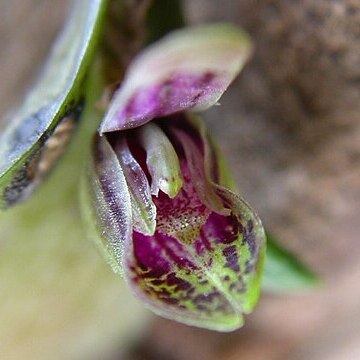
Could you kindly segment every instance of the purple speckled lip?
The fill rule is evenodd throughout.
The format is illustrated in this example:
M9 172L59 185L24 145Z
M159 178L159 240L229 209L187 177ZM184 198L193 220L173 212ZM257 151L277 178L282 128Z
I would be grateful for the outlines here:
M242 325L242 314L251 311L258 292L259 277L263 256L264 237L261 225L256 215L241 198L219 184L221 168L217 154L201 122L183 112L159 119L143 127L110 133L103 137L97 136L98 141L94 143L95 184L100 189L92 199L101 211L98 216L101 223L100 229L107 251L116 262L115 271L122 270L128 283L135 295L146 303L155 312L169 318L176 319L186 323L215 329L232 330ZM157 186L159 190L154 193L150 191L153 181L160 181L161 177L155 175L149 166L148 157L159 143L164 143L165 138L167 142L164 152L172 151L176 161L166 156L160 156L161 166L169 172L161 172L170 178L181 177L179 188L171 197ZM158 141L150 145L143 141L144 129L157 129Z
M186 116L182 114L157 121L171 141L179 158L184 183L178 194L173 198L160 191L158 196L153 195L152 199L157 209L156 228L154 235L146 235L133 230L131 246L125 251L125 273L128 281L136 295L143 299L156 311L171 318L175 312L187 319L203 319L227 316L235 316L238 311L229 300L229 296L235 299L247 290L243 274L245 270L240 257L245 248L251 253L249 269L256 270L259 249L254 241L248 243L247 239L254 240L254 227L232 211L227 215L218 213L203 203L204 194L199 194L199 189L206 189L206 186L199 186L199 182L209 181L205 173L204 140L187 121ZM146 167L145 154L136 150L139 146L136 142L136 129L123 133L130 143L133 154L151 183L151 178ZM188 155L184 147L198 147L198 151L190 166ZM177 137L179 131L187 133L187 137ZM224 206L229 201L222 201L221 195L217 195ZM200 169L196 176L191 167ZM224 295L227 291L231 295Z
M162 117L186 110L207 103L211 100L221 95L227 86L226 82L217 75L211 72L206 72L202 74L174 73L161 83L138 89L127 102L125 106L119 108L112 119L103 127L102 131L106 132L137 127L155 118Z

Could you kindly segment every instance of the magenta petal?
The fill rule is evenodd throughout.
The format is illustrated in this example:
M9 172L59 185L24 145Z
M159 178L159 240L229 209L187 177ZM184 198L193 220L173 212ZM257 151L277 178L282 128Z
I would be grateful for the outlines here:
M234 26L222 24L213 24L179 30L171 33L138 54L128 69L120 88L114 95L109 108L100 127L100 133L110 132L134 128L154 119L187 110L202 111L216 104L224 92L240 71L251 54L251 46L248 36Z
M133 241L126 252L126 278L136 295L148 304L153 311L163 316L189 324L224 331L232 330L241 326L243 322L243 314L251 311L258 298L264 251L264 235L260 220L253 211L240 197L211 181L205 168L205 153L213 151L207 138L200 134L185 117L158 122L169 136L179 157L184 186L173 199L161 192L152 198L157 208L156 231L151 237L138 232L133 232ZM213 206L214 200L221 205L219 211ZM206 192L207 188L212 192L211 199Z
M153 119L158 117L162 117L188 109L195 108L197 105L209 102L215 95L218 99L223 92L225 87L224 81L221 76L210 72L206 72L202 74L178 73L170 74L167 79L158 84L142 87L137 90L128 101L124 107L120 107L111 120L102 131L107 131L122 130L137 127L148 122Z

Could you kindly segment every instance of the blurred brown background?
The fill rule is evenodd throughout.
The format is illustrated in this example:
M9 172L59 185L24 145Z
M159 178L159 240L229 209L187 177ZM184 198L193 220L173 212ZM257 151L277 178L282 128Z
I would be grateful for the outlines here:
M247 318L245 328L230 334L220 334L188 327L158 318L154 320L121 359L132 360L201 360L224 359L233 360L282 359L317 360L360 359L360 215L360 4L358 0L304 0L300 1L280 0L188 1L184 1L186 16L190 23L200 23L213 21L229 21L245 27L253 37L256 50L255 55L242 74L221 101L222 106L208 110L204 115L211 130L217 138L232 168L243 195L257 209L265 224L283 243L324 278L321 288L302 295L274 295L264 294L255 312ZM48 50L65 14L68 1L54 0L15 0L11 2L0 0L0 114L4 114L20 98Z

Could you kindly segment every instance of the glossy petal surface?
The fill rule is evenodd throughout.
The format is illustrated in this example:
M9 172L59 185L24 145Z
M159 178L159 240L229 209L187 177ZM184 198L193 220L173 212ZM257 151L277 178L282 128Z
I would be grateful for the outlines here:
M215 104L241 69L251 53L250 42L246 34L231 25L217 24L175 31L139 54L128 70L124 82L114 96L109 109L100 128L100 132L109 132L137 127L157 117L161 117L185 110L203 110Z

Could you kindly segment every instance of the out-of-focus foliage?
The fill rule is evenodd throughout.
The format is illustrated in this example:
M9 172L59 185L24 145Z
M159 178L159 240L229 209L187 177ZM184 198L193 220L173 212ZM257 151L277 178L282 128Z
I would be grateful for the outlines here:
M272 235L267 232L267 251L264 270L263 281L263 287L265 291L281 293L297 292L305 290L315 286L318 282L317 276L298 259L292 254L277 243Z
M149 314L129 293L124 283L113 274L96 251L87 240L81 221L78 206L78 183L84 156L87 151L89 137L98 124L99 114L94 110L93 101L99 94L93 94L88 107L84 112L82 124L72 144L56 170L32 198L27 202L15 208L0 213L0 339L0 359L58 360L89 359L98 359L103 357L106 352L123 348L131 343L141 331L141 326L148 318ZM93 89L97 89L93 82L88 86Z
M92 60L99 35L105 11L106 0L80 0L75 1L69 12L69 16L62 32L54 45L41 75L36 83L31 89L23 103L9 119L5 128L0 135L0 208L10 206L29 197L33 191L42 181L62 153L76 126L78 116L81 109L84 96L84 79Z

